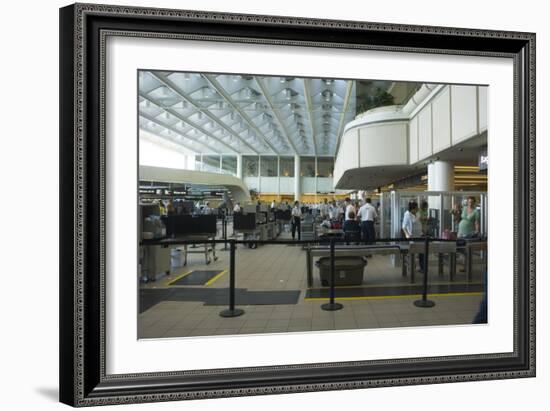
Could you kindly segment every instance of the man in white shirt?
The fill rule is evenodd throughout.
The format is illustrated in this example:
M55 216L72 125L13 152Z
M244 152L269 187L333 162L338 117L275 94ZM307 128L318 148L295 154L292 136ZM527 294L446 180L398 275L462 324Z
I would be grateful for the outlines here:
M335 201L331 201L333 202L329 205L328 210L329 218L332 220L336 220L338 217L338 208Z
M233 209L233 212L236 213L240 213L241 211L240 203L236 203L236 204Z
M295 240L296 229L298 232L298 240L301 240L301 220L302 214L300 206L298 201L295 201L294 206L294 207L291 212L292 222L292 239Z
M348 198L346 198L345 201L346 208L345 209L345 220L349 220L350 218L349 214L352 210L355 216L356 215L356 211L354 206L351 204L351 200Z
M327 199L325 197L323 204L322 202L319 208L320 210L320 216L324 219L328 218L329 216L329 207Z
M270 206L272 213L275 209L276 207L276 203L274 199L271 204L271 208Z
M366 197L365 204L358 210L358 216L361 221L361 227L362 237L365 244L370 244L375 240L375 236L374 221L378 216L375 207L371 203L371 199Z
M212 214L212 209L210 207L210 203L208 202L207 201L203 209L203 211L202 209L204 215L208 215Z

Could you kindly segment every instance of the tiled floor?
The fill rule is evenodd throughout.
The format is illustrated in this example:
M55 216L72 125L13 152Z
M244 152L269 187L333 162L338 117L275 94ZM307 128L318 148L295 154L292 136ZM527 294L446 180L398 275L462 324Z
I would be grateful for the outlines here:
M341 311L323 311L320 306L327 300L304 300L307 286L305 252L299 246L269 245L251 249L238 245L236 260L236 287L252 290L301 290L298 304L288 305L266 305L240 306L237 300L237 307L244 309L245 315L232 318L223 318L219 314L226 306L205 306L203 302L187 301L163 301L138 315L138 338L148 338L202 336L328 330L460 324L470 324L477 312L482 296L478 294L454 295L428 297L437 304L432 308L417 308L413 304L417 296L370 299L337 300L345 306ZM376 256L369 259L364 278L365 286L389 286L408 285L409 279L401 277L401 267L392 267L388 256ZM187 266L176 270L169 276L141 286L141 288L166 288L170 281L191 270L228 270L229 252L218 250L219 259L206 266L202 255L190 255ZM430 264L430 283L449 283L447 267L443 277L437 274L437 263L435 259ZM228 271L207 288L227 288L229 284ZM466 282L465 274L458 271L455 283ZM476 266L473 282L480 282L480 268ZM317 268L314 272L314 288L320 287ZM421 275L417 275L417 282L421 282Z

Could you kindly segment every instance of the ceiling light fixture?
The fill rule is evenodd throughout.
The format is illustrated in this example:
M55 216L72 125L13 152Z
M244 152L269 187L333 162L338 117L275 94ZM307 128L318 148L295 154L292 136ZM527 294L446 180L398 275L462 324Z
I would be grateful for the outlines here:
M323 96L328 103L332 97L332 92L329 90L324 90L322 93Z

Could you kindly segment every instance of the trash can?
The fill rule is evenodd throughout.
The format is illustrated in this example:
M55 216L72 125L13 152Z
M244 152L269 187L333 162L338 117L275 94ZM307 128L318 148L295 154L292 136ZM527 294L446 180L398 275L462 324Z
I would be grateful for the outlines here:
M335 257L335 286L344 285L361 285L363 281L364 268L367 264L366 258L358 257ZM330 286L330 274L331 266L329 257L321 257L317 263L319 269L321 282L323 286Z
M171 258L171 267L174 268L181 268L184 264L184 253L179 249L172 249L170 254Z

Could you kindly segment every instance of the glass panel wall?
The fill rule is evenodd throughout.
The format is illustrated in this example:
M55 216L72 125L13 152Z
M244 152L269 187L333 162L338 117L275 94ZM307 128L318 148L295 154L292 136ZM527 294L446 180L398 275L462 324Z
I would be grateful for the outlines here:
M201 155L199 154L200 155L195 155L195 165L194 169L197 171L201 171L202 169L202 164Z
M243 156L243 176L246 177L257 177L258 175L258 161L259 157L257 156Z
M265 177L276 177L278 169L278 162L277 157L273 156L262 156L260 163L260 176Z
M227 155L223 155L222 158L222 173L234 175L238 174L237 173L237 156Z
M317 176L320 177L332 177L333 175L334 163L334 158L330 157L318 157L317 160Z
M300 159L301 165L300 163L301 176L304 177L315 177L315 157L301 157Z
M279 174L282 177L294 177L294 157L280 157L280 161Z
M203 155L203 166L202 170L204 171L211 172L220 173L220 156L218 155Z

